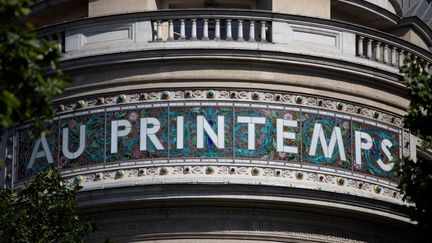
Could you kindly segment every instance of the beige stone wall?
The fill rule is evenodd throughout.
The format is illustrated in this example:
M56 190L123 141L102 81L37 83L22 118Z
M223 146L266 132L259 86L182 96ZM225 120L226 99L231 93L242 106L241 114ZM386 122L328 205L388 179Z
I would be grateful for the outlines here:
M315 17L330 19L331 7L331 0L272 0L272 11L277 12L299 15Z
M401 27L403 28L399 28L391 32L391 34L393 34L411 43L427 50L429 50L429 48L427 44L422 38L414 29L407 27Z
M92 97L107 93L132 92L136 90L167 90L200 89L246 90L251 89L293 93L333 98L377 108L401 115L405 114L404 110L410 102L401 95L401 87L392 87L388 84L380 83L383 81L357 77L353 74L346 75L342 78L343 73L336 71L339 77L335 78L335 74L324 74L311 67L306 67L298 69L291 65L262 65L251 60L247 62L229 62L218 60L214 62L197 59L193 61L168 61L143 64L132 64L102 68L93 68L91 72L81 71L67 74L73 77L73 82L57 101L78 99L82 97Z
M159 0L158 3L159 9L174 9L195 8L204 8L205 6L204 4L205 0ZM239 9L257 9L257 0L216 0L216 8ZM272 0L261 0L269 2Z
M120 0L122 1L116 0L89 0L89 8L88 6L89 13L89 17L93 17L113 14L144 11L157 10L157 5L156 0Z
M428 47L426 43L424 41L416 32L411 29L409 31L408 30L402 38L416 45L425 49L428 49Z
M217 3L219 8L250 9L261 9L270 10L270 5L272 11L297 15L325 18L330 19L330 0L262 0L258 1L248 0L218 0ZM121 0L89 0L89 17L108 15L113 14L154 10L158 9L199 8L203 8L204 0Z
M160 9L176 9L199 8L204 8L204 0L120 0L89 0L89 17L93 17L113 14L133 12L148 11ZM218 0L216 8L239 9L257 9L257 0ZM271 3L271 0L262 0L258 2L259 5L271 5L266 3ZM304 1L302 0L298 2Z

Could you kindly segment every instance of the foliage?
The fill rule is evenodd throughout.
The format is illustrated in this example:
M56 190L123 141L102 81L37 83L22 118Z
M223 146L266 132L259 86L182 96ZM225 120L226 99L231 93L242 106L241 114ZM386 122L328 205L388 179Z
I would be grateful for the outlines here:
M404 75L404 82L409 89L409 94L411 101L407 114L404 119L405 127L422 140L422 150L431 149L432 139L432 131L431 127L432 121L432 81L431 77L425 70L426 63L421 60L417 60L412 57L406 59L404 66L400 69ZM427 234L423 234L427 237L432 237L430 233L432 225L432 161L422 156L415 162L408 158L404 158L396 163L395 171L399 179L399 187L404 195L404 199L414 203L416 206L410 207L411 219L418 221L419 225Z
M83 222L78 218L77 208L76 195L81 187L79 185L67 186L61 176L57 169L49 169L47 171L37 174L32 182L26 185L16 193L10 191L5 189L0 189L0 226L0 242L80 242L81 237L85 236L95 231L95 226L88 221Z
M5 128L15 123L32 119L36 117L43 117L35 120L35 128L40 128L43 123L51 121L53 116L52 102L52 98L61 93L67 82L63 76L59 68L59 55L58 44L44 40L37 39L34 30L30 24L22 22L23 17L31 12L28 7L34 0L0 0L0 110L0 135ZM41 132L41 129L36 130Z
M30 13L29 7L35 0L0 0L0 136L3 130L13 124L33 119L34 128L33 136L39 136L44 126L51 121L54 115L52 101L53 97L61 93L67 82L60 70L59 51L57 43L36 38L36 33L31 25L23 22L23 18ZM35 176L33 182L23 186L17 193L6 189L0 189L0 242L79 242L83 236L95 231L95 227L88 221L82 222L79 218L77 210L76 194L80 188L78 185L66 186L58 171L51 169Z

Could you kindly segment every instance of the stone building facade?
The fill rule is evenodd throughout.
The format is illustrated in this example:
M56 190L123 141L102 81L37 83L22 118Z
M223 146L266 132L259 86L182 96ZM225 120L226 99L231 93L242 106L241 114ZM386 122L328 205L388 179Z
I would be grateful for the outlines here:
M27 18L37 26L39 37L57 40L62 52L62 69L74 82L55 100L57 117L50 127L54 134L31 141L28 136L29 124L17 124L5 133L3 149L7 164L2 173L4 186L16 188L25 183L32 174L50 166L58 166L69 183L79 183L84 187L78 196L81 213L94 219L100 230L87 241L100 242L107 238L122 242L414 242L417 236L407 214L391 170L393 161L403 155L415 157L417 140L403 129L403 116L409 103L406 87L401 82L399 68L408 55L431 62L432 33L428 25L416 16L404 16L404 5L395 0L68 0L40 0L32 7L33 13Z

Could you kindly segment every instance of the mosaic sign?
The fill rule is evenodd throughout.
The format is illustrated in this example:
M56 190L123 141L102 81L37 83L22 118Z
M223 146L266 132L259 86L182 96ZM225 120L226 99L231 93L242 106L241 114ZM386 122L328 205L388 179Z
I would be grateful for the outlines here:
M176 103L172 102L109 108L60 116L51 127L52 136L43 136L35 141L31 141L25 129L19 130L17 168L18 180L24 179L34 172L47 167L56 165L63 169L67 169L92 166L108 166L113 163L159 159L210 158L251 159L263 161L277 161L311 165L322 167L334 168L388 178L392 175L393 160L400 156L401 130L371 121L331 112L301 108L293 106L275 106L264 104L214 102Z

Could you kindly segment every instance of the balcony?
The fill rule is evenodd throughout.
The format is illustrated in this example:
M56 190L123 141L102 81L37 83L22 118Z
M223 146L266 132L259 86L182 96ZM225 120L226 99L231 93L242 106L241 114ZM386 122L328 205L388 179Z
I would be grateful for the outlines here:
M403 63L405 57L411 55L428 62L432 62L432 56L430 52L394 36L368 28L331 20L272 13L264 11L222 10L169 10L116 15L84 19L60 24L39 29L38 33L40 37L57 40L61 48L63 55L62 59L66 69L79 68L74 60L109 55L139 51L199 49L215 50L232 49L245 51L250 50L264 52L280 53L324 60L330 65L343 62L345 67L354 66L375 71L378 70L392 77L396 80L399 75L399 68ZM308 62L308 58L303 58L303 62ZM80 65L86 62L79 61Z

